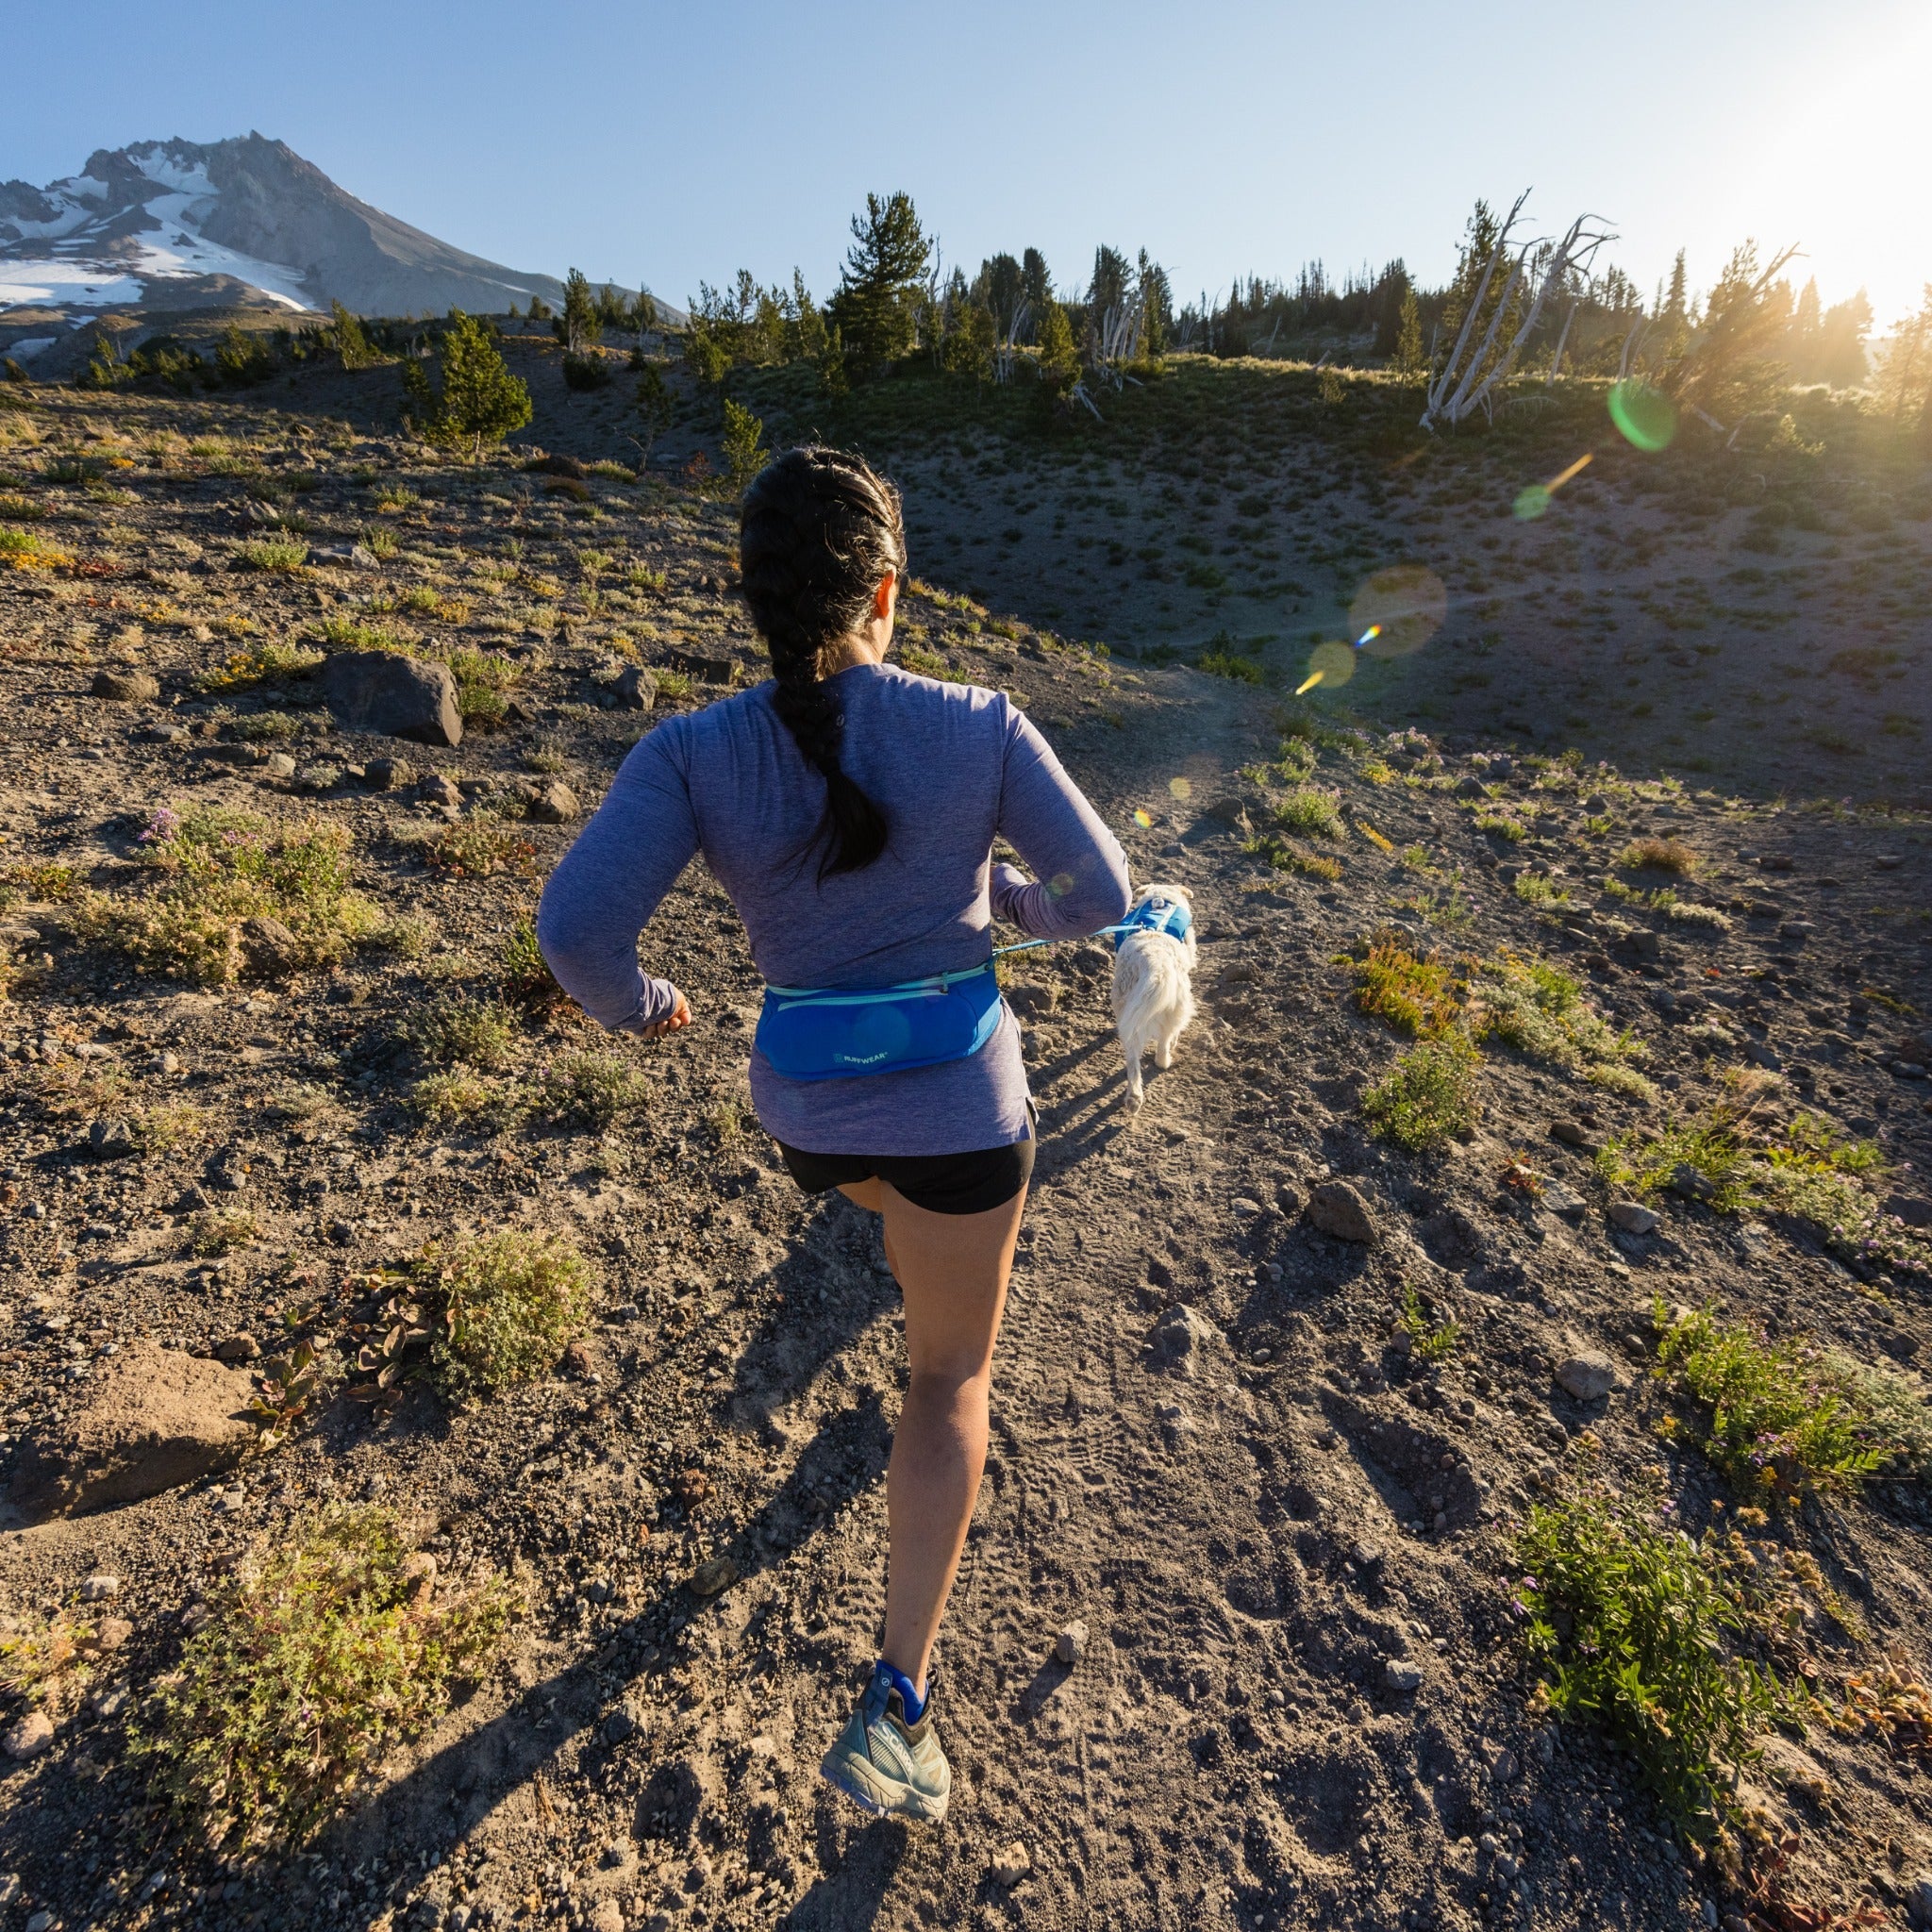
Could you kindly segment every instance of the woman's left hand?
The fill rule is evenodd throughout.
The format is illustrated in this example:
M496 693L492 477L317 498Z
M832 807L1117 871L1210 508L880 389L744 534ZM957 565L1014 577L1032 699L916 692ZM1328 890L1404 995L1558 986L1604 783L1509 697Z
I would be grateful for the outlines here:
M679 991L673 1012L665 1018L639 1030L636 1037L647 1041L685 1027L691 1024L691 1014L687 998Z

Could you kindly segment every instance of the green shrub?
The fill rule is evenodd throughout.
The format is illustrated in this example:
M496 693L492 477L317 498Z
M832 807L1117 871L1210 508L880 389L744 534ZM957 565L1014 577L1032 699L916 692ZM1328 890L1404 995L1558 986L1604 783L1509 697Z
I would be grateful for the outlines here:
M434 1291L442 1303L442 1330L431 1353L440 1380L451 1392L460 1395L488 1394L549 1371L588 1317L591 1281L590 1263L563 1239L508 1228L431 1260Z
M625 1115L645 1108L650 1097L648 1084L637 1070L614 1055L590 1051L576 1051L558 1056L544 1072L541 1083L541 1105L548 1117L560 1124L577 1124L601 1132Z
M1241 653L1230 644L1213 643L1196 659L1196 668L1206 674L1256 686L1262 685L1266 679L1265 666L1257 658Z
M338 1810L398 1743L420 1732L445 1708L451 1681L478 1665L495 1648L515 1607L511 1589L493 1575L466 1590L435 1589L433 1569L411 1560L395 1516L377 1508L338 1509L284 1527L276 1542L249 1559L212 1591L208 1622L186 1641L178 1667L158 1681L143 1702L129 1757L149 1769L158 1791L209 1840L263 1844L305 1839Z
M1413 1039L1442 1039L1460 1028L1460 987L1448 965L1434 957L1421 958L1396 940L1373 942L1358 971L1360 976L1356 997L1359 1010L1380 1017Z
M506 872L528 872L537 850L526 835L500 818L485 813L475 813L446 827L424 847L425 861L434 870L469 877L484 877Z
M1343 835L1343 824L1337 798L1332 793L1313 788L1302 787L1290 791L1274 808L1275 821L1289 831L1313 837L1339 838Z
M351 890L351 835L341 827L312 824L296 829L275 825L251 813L218 808L179 815L165 808L155 813L142 839L148 862L160 875L152 890L129 897L90 893L75 913L79 932L119 949L142 971L160 971L205 983L232 983L247 967L242 928L253 919L273 919L286 928L293 963L317 968L341 961L355 942L377 930L381 917L370 902Z
M1558 1500L1534 1505L1515 1541L1515 1556L1524 1572L1516 1595L1531 1660L1542 1674L1541 1699L1562 1720L1599 1726L1626 1745L1666 1807L1686 1824L1723 1818L1733 1807L1728 1791L1737 1771L1758 1756L1757 1740L1781 1707L1782 1692L1774 1674L1734 1651L1750 1624L1749 1607L1711 1538L1697 1542L1673 1524L1655 1493L1622 1497L1587 1479Z
M1494 1037L1532 1058L1568 1068L1620 1062L1641 1051L1631 1035L1616 1035L1584 1000L1581 984L1573 976L1544 959L1506 950L1479 969L1471 985L1474 1029L1478 1040Z
M504 945L500 962L500 983L507 997L529 1012L546 1014L568 1007L572 1002L554 977L540 947L534 919L523 915L513 924Z
M1695 850L1679 841L1665 838L1648 837L1632 841L1617 855L1614 863L1621 871L1662 871L1687 876L1695 873L1700 865Z
M324 662L324 653L290 643L265 642L250 646L227 659L224 664L197 675L192 681L197 691L214 694L303 675Z
M1438 1320L1434 1304L1426 1304L1419 1290L1411 1283L1405 1286L1402 1312L1398 1318L1398 1326L1410 1338L1412 1357L1425 1364L1444 1359L1454 1352L1461 1334L1460 1323L1451 1314Z
M1460 1036L1426 1041L1398 1058L1391 1073L1363 1095L1362 1110L1375 1133L1414 1153L1438 1148L1473 1128L1477 1116L1479 1056Z
M236 555L251 570L267 573L290 573L300 569L307 562L308 545L297 541L264 540L239 544Z
M515 1091L471 1070L467 1065L460 1065L427 1076L415 1084L407 1096L408 1106L430 1124L442 1127L507 1124L518 1109Z
M1841 1357L1834 1357L1799 1337L1772 1341L1754 1329L1720 1321L1708 1306L1673 1322L1660 1299L1653 1315L1660 1335L1658 1374L1706 1413L1707 1422L1697 1447L1736 1483L1752 1491L1792 1493L1807 1488L1849 1491L1899 1457L1901 1444L1882 1440L1872 1416L1855 1402ZM1664 1424L1666 1434L1678 1433L1674 1417Z
M518 1036L517 1016L511 1008L498 1000L478 1000L458 994L436 1002L406 1022L405 1037L425 1058L439 1064L461 1064L476 1070L489 1071L507 1066L513 1054Z
M241 1208L211 1208L197 1211L190 1218L187 1245L190 1253L205 1257L225 1256L253 1241L258 1233L258 1221L251 1210Z

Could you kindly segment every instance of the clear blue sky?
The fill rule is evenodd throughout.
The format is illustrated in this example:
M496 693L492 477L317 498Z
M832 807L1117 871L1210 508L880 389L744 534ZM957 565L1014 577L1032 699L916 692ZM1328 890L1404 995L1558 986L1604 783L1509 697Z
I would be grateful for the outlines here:
M354 193L451 242L517 267L647 283L674 301L744 266L770 281L799 266L821 295L835 279L849 215L869 189L907 188L952 262L1039 245L1063 288L1083 283L1096 242L1154 252L1185 297L1253 272L1282 275L1318 256L1332 269L1401 255L1425 281L1444 277L1471 202L1536 187L1530 211L1554 227L1586 208L1611 218L1624 239L1610 253L1648 289L1685 244L1694 285L1707 285L1735 241L1801 242L1827 302L1867 285L1884 328L1932 277L1932 143L1922 90L1932 68L1932 9L1908 0L1634 0L1607 8L1554 0L1337 6L993 0L944 6L692 0L668 5L334 0L318 9L217 0L13 8L0 173L39 183L75 172L92 149L157 136L208 140L254 129L284 140Z

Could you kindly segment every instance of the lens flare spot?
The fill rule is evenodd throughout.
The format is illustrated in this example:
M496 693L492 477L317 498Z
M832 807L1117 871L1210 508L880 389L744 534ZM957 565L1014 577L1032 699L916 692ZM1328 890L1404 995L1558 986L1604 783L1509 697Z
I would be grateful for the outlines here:
M1307 665L1309 681L1304 685L1303 690L1312 689L1318 682L1323 688L1333 689L1346 684L1356 672L1357 654L1351 645L1339 640L1325 641L1317 645L1310 655Z
M1649 385L1630 378L1614 383L1607 394L1607 408L1613 425L1633 446L1648 454L1661 451L1673 441L1677 425L1677 411L1672 399Z
M1170 780L1168 788L1171 795L1179 800L1186 800L1191 796L1192 789L1191 780L1184 776L1176 775Z
M1366 655L1379 658L1402 658L1418 650L1440 629L1447 612L1447 591L1441 579L1421 564L1398 564L1374 573L1364 583L1350 608L1350 622Z
M1521 491L1514 499L1512 509L1515 519L1525 521L1541 518L1550 507L1552 496L1549 488L1540 484L1533 484Z
M1142 808L1136 808L1132 815L1135 824L1144 829L1151 829L1154 823L1151 813Z
M1309 674L1301 684L1296 687L1293 695L1301 696L1323 683L1325 675L1324 672L1318 670Z
M1074 879L1071 874L1063 872L1054 875L1046 884L1050 896L1057 898L1065 896L1074 889Z

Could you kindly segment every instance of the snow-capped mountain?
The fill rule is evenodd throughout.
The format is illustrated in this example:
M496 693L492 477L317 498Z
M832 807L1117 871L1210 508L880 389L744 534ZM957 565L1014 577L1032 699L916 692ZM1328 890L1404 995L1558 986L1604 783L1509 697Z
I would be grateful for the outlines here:
M461 251L355 199L282 142L252 134L211 143L149 142L92 155L81 174L39 190L19 179L0 184L0 309L57 309L74 319L110 308L174 309L264 303L296 311L325 311L335 299L365 316L443 312L452 307L498 314L539 294L554 305L563 292L558 278L513 270Z

